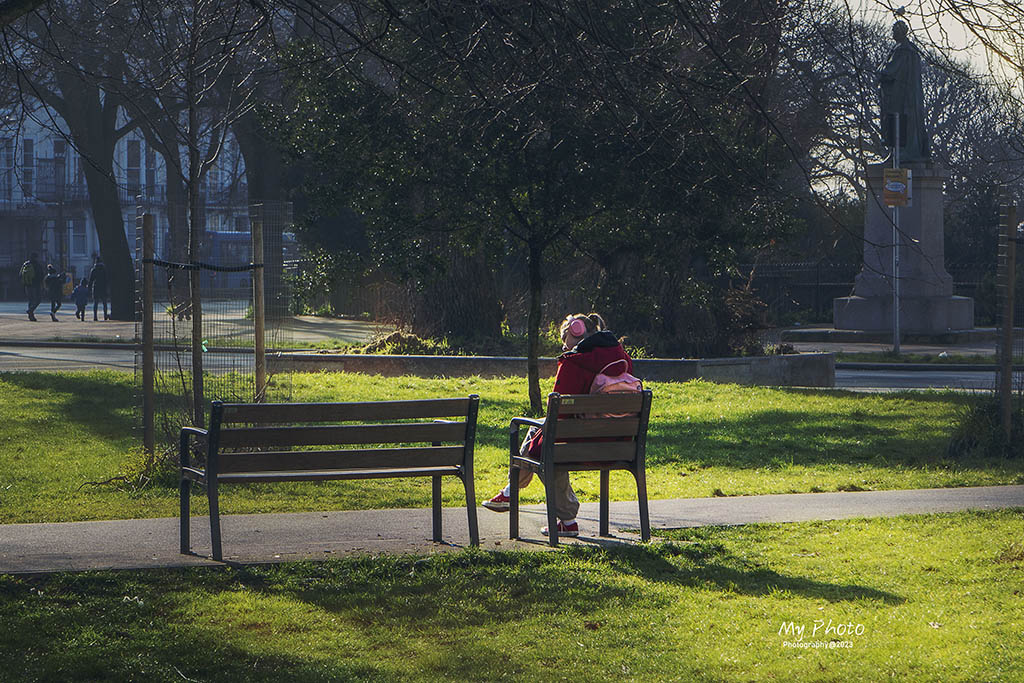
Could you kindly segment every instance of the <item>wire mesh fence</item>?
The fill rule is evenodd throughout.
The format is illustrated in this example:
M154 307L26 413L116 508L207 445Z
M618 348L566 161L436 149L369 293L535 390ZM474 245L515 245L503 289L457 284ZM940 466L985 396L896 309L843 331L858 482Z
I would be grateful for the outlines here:
M1024 396L1024 372L1021 365L1024 360L1024 297L1020 287L1024 282L1021 264L1020 241L1022 237L1019 224L1017 208L1004 204L1001 211L997 273L998 327L996 354L999 359L996 386L1000 392L1010 391L1020 410L1022 403L1020 399Z
M831 262L823 260L814 262L765 263L740 265L738 270L744 274L750 273L750 287L767 308L767 315L771 324L784 326L795 323L828 323L832 321L833 299L854 294L856 278L863 264L848 262ZM992 273L992 264L954 263L946 267L954 281L954 294L973 297L986 294L982 291L986 273ZM979 308L983 313L993 309L990 304Z
M219 210L224 216L201 215L194 258L187 258L187 223L183 206L143 206L139 209L136 228L137 300L136 335L142 340L143 308L152 306L154 379L152 418L158 440L174 440L183 425L203 423L195 410L207 415L210 401L251 402L257 398L253 281L257 266L264 268L265 336L267 348L291 346L287 309L289 295L283 269L288 250L295 250L290 203L264 203ZM153 282L149 304L144 300L142 214L153 215ZM141 344L134 363L140 416L144 418L142 376L145 349ZM263 258L253 258L252 225L257 221L263 232ZM198 301L191 296L193 281L199 292ZM289 394L288 387L279 387L279 393ZM197 384L195 374L200 370L202 380ZM231 230L209 229L229 225Z

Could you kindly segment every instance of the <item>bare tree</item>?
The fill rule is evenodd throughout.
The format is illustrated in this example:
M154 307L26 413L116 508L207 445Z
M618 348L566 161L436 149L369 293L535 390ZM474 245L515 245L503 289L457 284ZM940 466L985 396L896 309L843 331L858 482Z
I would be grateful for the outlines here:
M121 83L126 69L125 54L128 48L128 37L122 32L112 31L110 27L125 23L126 16L123 6L96 3L89 0L76 0L52 5L27 15L19 22L6 27L4 34L9 80L19 86L23 111L37 111L36 122L58 135L64 135L81 156L101 254L107 266L111 283L112 314L115 319L134 319L134 271L124 229L119 190L114 169L114 154L117 142L135 126L123 117ZM42 109L34 106L35 100L45 105Z
M260 55L253 45L267 18L251 11L241 2L223 4L215 0L175 0L158 4L136 0L133 4L134 42L125 77L125 102L149 137L161 147L167 170L169 187L184 188L188 224L187 257L193 263L199 263L203 225L202 180L221 154L233 124L253 108L256 77ZM192 324L192 400L194 424L203 425L205 406L202 357L203 319L199 269L190 270L190 293Z
M0 27L5 26L15 21L30 12L45 4L46 0L3 0L0 4Z

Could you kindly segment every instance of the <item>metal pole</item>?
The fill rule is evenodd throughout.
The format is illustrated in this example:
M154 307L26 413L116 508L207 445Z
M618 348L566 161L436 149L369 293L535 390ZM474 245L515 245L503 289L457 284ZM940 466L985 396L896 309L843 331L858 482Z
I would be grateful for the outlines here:
M253 312L255 343L255 402L265 402L266 394L265 333L264 268L265 258L263 236L263 223L265 216L264 206L259 206L257 215L252 219L252 256L255 267L252 272L253 294Z
M1002 232L1005 239L1005 267L1003 280L1004 294L1002 317L1000 365L1000 384L999 388L1001 417L1005 441L1009 445L1012 433L1012 391L1015 291L1017 212L1015 204L1008 202L1004 209Z
M892 267L893 309L893 354L900 355L900 315L899 306L900 302L899 269L899 249L900 243L899 220L899 206L893 206L893 263ZM893 154L893 169L899 169L900 129L900 115L896 112L893 116L893 139L894 143Z
M154 278L152 261L154 254L154 215L147 213L142 215L143 247L143 289L142 334L143 354L142 373L143 395L143 424L144 448L147 454L153 454L155 449L155 430L154 426L155 398L154 318Z

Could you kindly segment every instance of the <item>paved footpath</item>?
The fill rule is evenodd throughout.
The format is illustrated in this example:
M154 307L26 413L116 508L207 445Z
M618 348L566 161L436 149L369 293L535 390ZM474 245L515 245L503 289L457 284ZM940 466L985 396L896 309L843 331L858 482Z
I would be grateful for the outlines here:
M352 511L222 516L222 534L225 559L230 563L277 562L379 553L430 553L462 548L469 542L464 508L446 508L443 517L445 543L432 543L430 509ZM222 564L210 560L208 517L194 517L192 523L193 555L178 554L178 519L172 518L65 523L0 525L0 573L31 573L109 569L163 568ZM1024 485L941 489L804 494L661 500L650 501L652 530L701 526L896 516L908 514L1021 508L1024 516ZM545 523L542 505L522 507L520 541L508 541L508 516L479 508L481 546L487 550L548 548L538 529ZM598 539L597 503L584 503L579 514L582 536L572 543L619 543L636 541L638 524L637 502L611 503L611 539Z

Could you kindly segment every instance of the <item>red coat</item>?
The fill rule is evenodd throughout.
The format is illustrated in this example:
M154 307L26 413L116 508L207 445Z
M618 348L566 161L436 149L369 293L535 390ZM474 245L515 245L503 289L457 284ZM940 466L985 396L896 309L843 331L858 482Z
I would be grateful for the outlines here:
M617 363L605 371L608 376L616 376L626 373L632 373L633 368L631 359L612 332L604 331L593 334L582 341L573 349L564 353L559 357L553 392L564 394L589 394L594 377L610 364L619 360L626 360L625 364Z
M560 394L589 394L594 379L603 369L608 376L616 376L626 373L632 374L633 368L632 360L614 335L608 331L602 331L594 334L581 341L575 348L562 354L558 359L555 382L553 391ZM530 443L528 452L531 458L539 459L542 439L542 434L538 431ZM626 363L614 363L622 359Z

